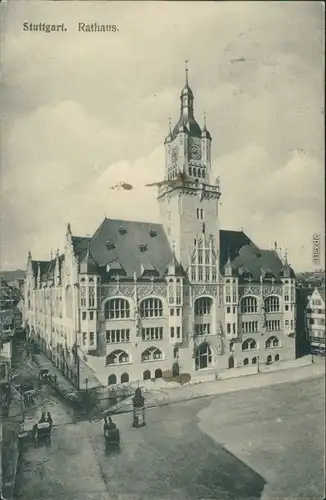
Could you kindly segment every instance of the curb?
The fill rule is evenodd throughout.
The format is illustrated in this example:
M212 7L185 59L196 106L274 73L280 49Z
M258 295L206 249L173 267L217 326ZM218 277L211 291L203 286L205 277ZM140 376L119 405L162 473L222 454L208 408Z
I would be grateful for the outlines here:
M163 406L168 406L174 404L206 398L227 394L232 392L236 392L248 390L253 389L259 389L259 387L240 387L232 390L228 390L224 392L213 392L209 394L203 394L185 397L178 399L163 402L159 402L155 404L146 405L144 409L149 410ZM107 415L115 415L131 413L133 410L132 406L128 408L114 411L114 408L106 410L104 413ZM282 381L277 381L262 387L261 388L274 386L285 383L290 383L293 381L280 380ZM308 380L311 378L318 378L325 375L318 373L312 375L308 377L304 377L297 382L304 380ZM278 370L271 373L278 373L282 372L286 370L290 370L307 367L312 365L305 365L301 367L294 367L290 369L286 369ZM263 375L269 374L266 372L261 373L246 375L248 376ZM101 416L99 420L96 417L91 420L95 422L98 421L102 418ZM240 377L232 377L232 379L237 379Z

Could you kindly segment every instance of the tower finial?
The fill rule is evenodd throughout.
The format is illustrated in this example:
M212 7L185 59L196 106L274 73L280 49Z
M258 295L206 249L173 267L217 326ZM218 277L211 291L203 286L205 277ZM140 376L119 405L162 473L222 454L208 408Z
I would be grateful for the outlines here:
M206 129L207 121L207 114L205 110L204 112L204 129Z
M171 118L171 114L169 114L169 132L171 135L172 131Z
M186 57L185 62L185 66L186 80L186 84L188 84L188 65L189 61Z
M288 252L286 248L284 251L284 261L285 265L288 265Z

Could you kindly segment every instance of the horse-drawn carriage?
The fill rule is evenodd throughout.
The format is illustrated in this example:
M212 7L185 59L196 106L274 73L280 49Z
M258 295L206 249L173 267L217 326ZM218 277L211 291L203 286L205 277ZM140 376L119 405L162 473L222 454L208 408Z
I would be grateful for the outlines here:
M50 422L41 422L36 425L34 438L35 440L35 444L38 448L42 441L43 442L50 447L51 443L51 436L52 426Z
M120 446L120 434L119 429L115 428L113 429L106 429L104 433L105 441L105 450L107 451L112 448L119 448Z
M31 405L35 404L36 396L37 391L32 382L25 382L18 386L17 387L17 388L22 395L24 402L25 405Z

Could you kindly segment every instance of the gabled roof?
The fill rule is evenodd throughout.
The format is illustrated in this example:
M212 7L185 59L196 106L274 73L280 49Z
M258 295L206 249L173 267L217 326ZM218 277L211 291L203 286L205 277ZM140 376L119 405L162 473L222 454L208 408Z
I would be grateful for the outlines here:
M72 236L72 242L75 255L80 257L81 260L86 254L88 246L88 242L92 239L89 237Z
M125 272L127 277L132 278L135 272L139 278L145 268L154 267L160 276L164 277L164 272L168 264L172 259L172 251L163 227L161 224L156 224L144 222L118 220L105 218L100 226L92 237L90 243L90 249L92 257L99 267L105 267L109 264L114 266L114 262L119 262ZM80 242L80 246L84 244L84 242ZM110 242L109 247L106 242Z
M241 270L244 274L249 273L252 277L253 281L259 281L261 274L266 273L273 276L276 280L280 280L283 275L284 266L277 253L273 250L263 250L258 248L243 231L236 231L220 230L220 269L223 274L224 268L228 258L228 252L230 252L231 263L234 268ZM289 267L293 274L293 270Z

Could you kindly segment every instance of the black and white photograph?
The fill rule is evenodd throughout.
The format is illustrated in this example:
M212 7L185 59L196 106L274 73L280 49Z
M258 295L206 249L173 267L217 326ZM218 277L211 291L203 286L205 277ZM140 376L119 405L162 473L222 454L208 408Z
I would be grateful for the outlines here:
M322 500L325 496L325 255L324 177L325 17L323 1L77 1L10 0L1 2L0 313L0 499L6 500Z

